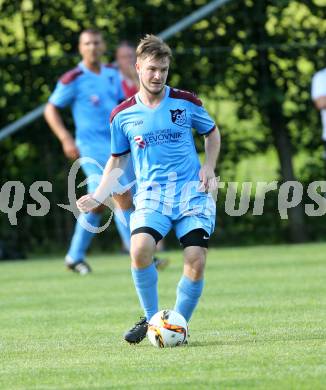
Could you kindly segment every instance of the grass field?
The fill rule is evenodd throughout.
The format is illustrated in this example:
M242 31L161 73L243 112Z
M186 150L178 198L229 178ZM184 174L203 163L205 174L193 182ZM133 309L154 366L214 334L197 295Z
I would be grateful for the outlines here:
M208 259L206 286L202 300L190 325L190 345L173 349L155 349L145 340L137 346L129 346L122 339L122 333L141 315L131 281L128 258L124 256L94 256L89 259L95 271L92 275L83 277L64 271L61 259L31 259L25 262L0 263L0 333L0 389L74 389L310 389L326 389L326 243L295 246L261 247L211 250ZM160 306L165 309L174 306L175 287L180 275L182 257L180 252L169 252L171 266L160 274Z

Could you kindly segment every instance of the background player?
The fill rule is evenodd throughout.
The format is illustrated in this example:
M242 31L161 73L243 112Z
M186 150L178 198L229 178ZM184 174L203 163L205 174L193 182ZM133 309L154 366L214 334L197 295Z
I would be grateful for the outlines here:
M127 41L121 41L116 50L116 56L115 54L116 61L115 65L119 72L124 93L127 98L131 97L137 93L139 89L139 78L135 68L136 58L136 48L132 44ZM166 259L161 259L155 258L156 265L160 268L165 268L168 262ZM164 238L158 242L157 246L157 250L161 251L165 249Z
M123 90L127 99L137 93L139 88L139 81L137 73L135 69L136 58L135 49L130 43L126 41L122 41L118 46L115 53L116 65L119 72L120 77Z
M140 92L117 107L111 116L112 155L106 167L100 184L94 194L85 195L76 202L80 210L86 212L90 210L115 190L110 183L110 176L115 168L124 166L131 151L137 182L137 191L135 199L136 209L131 218L131 227L132 235L131 244L132 274L135 286L145 317L138 322L125 335L125 340L131 343L139 343L147 334L148 320L158 311L157 272L152 260L156 244L173 227L177 237L184 249L184 265L183 274L178 284L175 309L189 321L202 293L204 271L209 237L213 231L215 223L215 202L209 191L215 190L217 185L214 171L220 148L220 138L218 130L199 100L191 93L173 89L166 85L171 56L171 50L160 38L148 34L137 47L137 60L136 67L140 82ZM192 133L192 128L205 137L205 161L201 167L195 148Z
M65 155L70 159L75 159L79 157L90 157L104 167L110 155L110 135L108 123L108 119L113 108L125 98L118 71L112 67L101 64L101 59L106 49L102 35L98 30L88 29L81 33L79 39L79 50L82 60L77 67L68 72L61 77L45 108L45 118L54 133L60 141ZM65 261L68 268L82 274L90 272L90 267L85 261L85 255L94 234L81 226L81 219L85 219L92 227L99 227L103 206L99 206L89 213L79 216ZM94 192L98 184L94 177L102 175L102 171L96 164L84 164L82 168L86 176L94 179L88 181L88 192ZM66 127L58 110L70 105L76 129L76 140L71 134ZM131 197L127 194L116 198L118 202L117 206L122 209L126 219L128 221L132 209ZM117 218L115 218L116 223L125 248L129 249L130 241L130 229ZM129 171L132 171L132 166L129 166Z

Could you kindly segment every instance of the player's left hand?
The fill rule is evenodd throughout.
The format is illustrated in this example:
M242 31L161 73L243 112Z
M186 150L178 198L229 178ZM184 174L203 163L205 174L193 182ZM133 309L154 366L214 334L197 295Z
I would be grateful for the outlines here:
M214 170L211 166L207 164L203 164L199 172L199 178L201 183L199 187L199 190L207 193L210 192L214 192L217 188L217 181L216 179Z

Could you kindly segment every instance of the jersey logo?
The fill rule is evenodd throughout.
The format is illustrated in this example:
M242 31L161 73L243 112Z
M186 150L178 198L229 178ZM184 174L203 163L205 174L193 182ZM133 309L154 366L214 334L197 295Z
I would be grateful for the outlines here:
M100 100L99 96L95 95L91 95L90 98L91 101L94 106L98 106L100 102Z
M177 109L175 110L170 110L171 116L171 118L172 122L180 126L184 125L186 122L186 112L185 108L184 110Z
M136 136L135 135L134 140L138 146L140 148L144 149L146 145L145 141L144 141L142 136Z

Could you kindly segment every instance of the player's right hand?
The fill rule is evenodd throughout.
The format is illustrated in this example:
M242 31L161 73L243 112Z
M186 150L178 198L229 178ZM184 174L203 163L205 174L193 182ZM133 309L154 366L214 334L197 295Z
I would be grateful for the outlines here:
M78 149L74 140L72 137L67 137L62 141L62 145L65 156L70 159L75 160L80 156L79 149Z
M92 194L88 194L83 196L76 201L77 208L78 208L80 212L86 213L96 208L100 205L100 202L96 200L92 197Z

